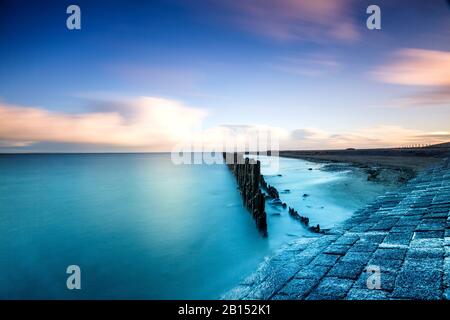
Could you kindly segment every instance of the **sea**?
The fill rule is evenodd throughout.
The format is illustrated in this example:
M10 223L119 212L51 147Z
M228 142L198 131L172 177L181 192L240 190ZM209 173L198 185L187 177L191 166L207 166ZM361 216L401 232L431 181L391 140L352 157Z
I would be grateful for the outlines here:
M286 209L267 201L268 236L264 237L257 229L251 214L245 209L234 177L225 164L174 164L167 153L146 153L118 154L0 154L0 299L217 299L254 271L265 258L293 239L313 236L304 226L290 217ZM330 228L350 217L353 212L386 191L387 187L367 180L367 176L355 170L325 170L325 165L296 159L278 158L279 172L265 175L266 181L280 190L280 199L323 228ZM70 274L68 266L79 266L80 289L68 289L67 282Z

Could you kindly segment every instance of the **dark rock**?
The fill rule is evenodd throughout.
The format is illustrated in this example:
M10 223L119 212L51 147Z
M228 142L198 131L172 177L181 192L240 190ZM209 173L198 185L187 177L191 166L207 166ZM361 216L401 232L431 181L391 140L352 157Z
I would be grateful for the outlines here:
M367 169L368 178L366 179L369 181L376 181L381 171L375 168L369 168L371 169Z
M282 201L278 198L272 200L271 201L270 203L274 205L282 205Z
M302 216L293 208L289 207L288 211L290 216L294 219L298 221L304 225L308 227L309 225L309 218L307 217ZM316 227L313 226L308 228L310 231L318 233L321 233L321 230L319 225L315 226Z

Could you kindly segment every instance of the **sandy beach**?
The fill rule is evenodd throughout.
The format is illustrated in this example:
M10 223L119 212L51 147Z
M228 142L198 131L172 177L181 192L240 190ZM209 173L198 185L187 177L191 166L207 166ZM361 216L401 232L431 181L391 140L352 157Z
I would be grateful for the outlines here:
M346 166L356 166L363 169L368 175L369 180L387 183L403 183L416 176L418 172L428 167L439 163L450 154L450 143L445 143L428 147L412 148L391 148L369 149L355 149L351 148L343 150L302 150L296 151L290 150L280 151L279 155L283 157L303 159L315 162L328 163L328 170L340 170Z

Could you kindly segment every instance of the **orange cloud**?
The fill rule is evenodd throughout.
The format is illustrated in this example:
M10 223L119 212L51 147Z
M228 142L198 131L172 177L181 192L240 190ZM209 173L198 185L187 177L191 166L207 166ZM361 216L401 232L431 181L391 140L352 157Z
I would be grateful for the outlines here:
M442 51L418 49L402 49L395 54L395 60L373 71L372 74L377 80L387 83L411 86L418 86L427 88L415 94L398 98L393 101L393 106L419 106L442 105L450 106L450 51Z
M406 85L429 86L450 86L450 52L446 51L442 51L418 49L403 49L396 53L396 60L374 71L373 74L378 80L388 83Z
M21 146L28 145L38 142L52 142L86 144L134 147L140 147L145 146L154 151L165 150L176 142L192 132L201 122L206 115L206 111L187 107L175 101L150 97L143 97L125 102L114 109L96 112L77 114L70 114L50 111L40 108L33 108L0 104L0 140L3 146Z

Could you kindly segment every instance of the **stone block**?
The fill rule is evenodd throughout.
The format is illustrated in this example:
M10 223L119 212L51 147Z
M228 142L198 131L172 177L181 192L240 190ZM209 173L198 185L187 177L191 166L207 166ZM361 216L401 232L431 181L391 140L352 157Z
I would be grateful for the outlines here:
M345 262L339 262L328 272L327 276L334 277L356 280L360 275L364 267L364 264Z
M402 248L378 248L374 253L374 258L387 259L396 259L401 260L405 257L406 253L407 250Z
M332 268L329 266L322 266L318 265L312 266L314 265L310 265L303 267L295 276L295 278L305 279L309 278L314 279L320 279L325 276L325 274Z
M383 242L383 244L400 245L408 245L410 242L412 238L413 234L412 232L403 232L401 233L391 233L386 236Z
M348 279L344 279L331 277L325 277L318 285L313 291L312 294L322 296L326 296L330 297L334 299L343 299L352 286L354 281Z
M325 266L331 266L335 265L338 260L341 256L342 255L334 254L319 254L316 258L315 257L311 263L312 265Z
M301 299L305 298L308 293L316 286L319 281L320 280L314 279L292 279L292 280L288 282L286 286L283 287L280 291L281 294L284 294L288 296L292 299Z
M418 231L414 233L414 239L428 239L439 238L443 238L444 236L444 230L440 230L442 231Z
M386 291L380 290L371 290L367 289L353 288L348 293L346 297L346 300L384 300L388 299L388 294Z
M323 253L330 254L343 255L348 251L351 246L349 245L338 245L332 244L334 245L331 245L323 251Z

